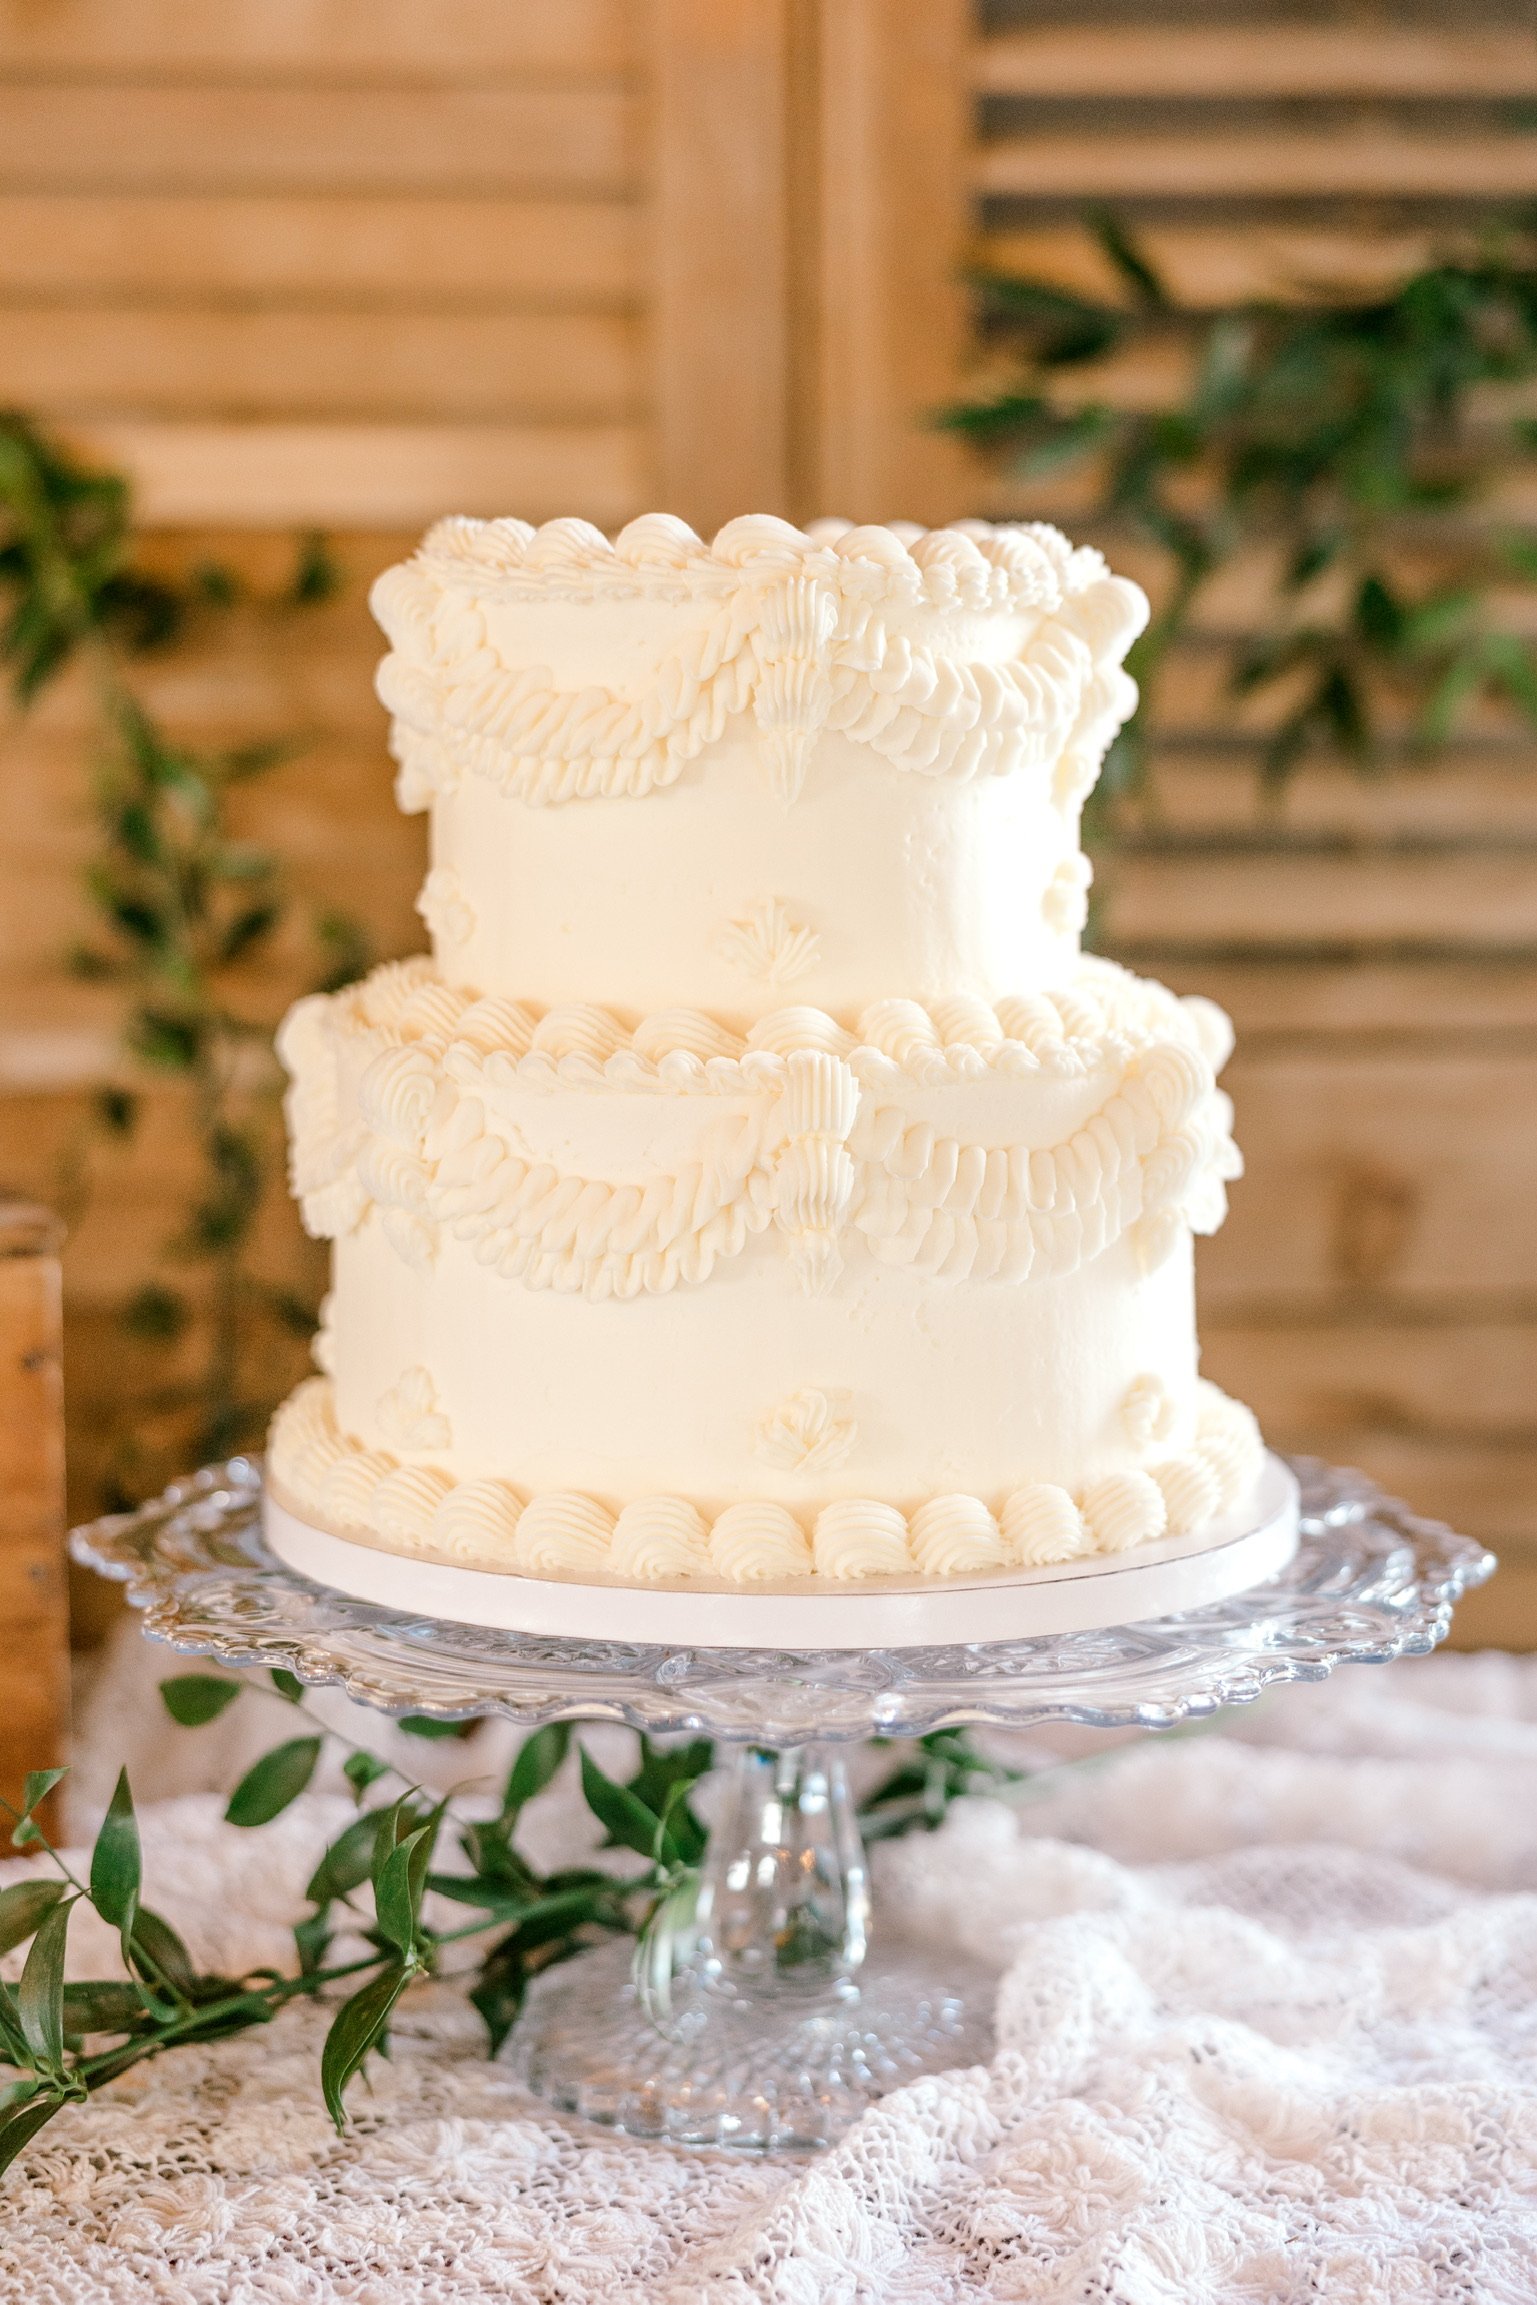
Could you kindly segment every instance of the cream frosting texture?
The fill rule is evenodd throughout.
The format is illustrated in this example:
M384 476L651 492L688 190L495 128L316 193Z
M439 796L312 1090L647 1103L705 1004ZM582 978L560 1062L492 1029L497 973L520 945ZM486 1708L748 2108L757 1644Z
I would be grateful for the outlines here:
M419 806L474 773L533 805L649 793L673 783L738 714L751 711L767 785L785 802L799 796L815 736L829 728L873 749L887 765L927 776L967 777L1043 765L1081 791L1096 775L1107 743L1136 700L1119 663L1147 617L1142 593L1050 528L971 524L913 535L828 521L805 533L769 517L735 520L707 546L681 523L648 515L612 543L582 522L443 521L413 559L377 580L372 604L393 645L379 673L379 694L393 714L402 806ZM589 612L618 606L653 643L643 682L561 681L547 663L510 660L499 642L519 629L513 610L586 609L591 649L601 659L601 628ZM979 625L1011 645L978 650Z
M619 1506L573 1490L522 1494L515 1481L486 1478L457 1482L440 1468L402 1463L341 1429L329 1380L318 1376L302 1385L277 1414L270 1442L271 1477L296 1510L342 1532L401 1552L440 1556L468 1566L546 1576L618 1578L636 1582L712 1579L737 1584L951 1576L1062 1563L1196 1530L1215 1515L1246 1502L1258 1479L1264 1450L1251 1412L1207 1383L1200 1386L1195 1435L1188 1451L1101 1478L1076 1495L1057 1483L1027 1482L992 1502L966 1493L937 1494L907 1512L885 1500L849 1496L795 1511L772 1499L743 1499L715 1511L678 1496L639 1497Z
M968 991L986 999L1069 972L1084 918L1087 869L1078 847L1078 809L1137 693L1120 662L1147 614L1143 595L1051 529L968 525L932 532L744 519L707 545L675 521L646 518L611 543L581 523L445 522L375 587L374 607L393 644L378 680L391 716L402 806L430 809L433 865L422 899L442 971L459 983L552 1007L630 1000L641 1013L685 1004L745 1021L771 1010L785 985L835 1013L889 994L924 1000Z
M973 1575L1057 1565L1197 1531L1252 1490L1261 1452L1252 1417L1197 1380L1190 1237L1218 1226L1239 1162L1218 1077L1232 1038L1222 1012L1080 954L1093 874L1078 837L1081 806L1137 693L1122 664L1147 615L1142 594L1048 526L732 522L708 543L670 517L646 516L610 541L584 522L444 521L374 588L401 806L430 812L431 863L417 903L434 950L297 1005L282 1027L294 1188L308 1229L335 1244L319 1379L299 1390L273 1427L273 1476L295 1507L363 1541L528 1575L756 1584Z
M376 1208L398 1253L428 1263L446 1233L521 1286L625 1298L702 1280L772 1226L809 1290L828 1286L853 1248L941 1280L1043 1278L1073 1271L1130 1231L1143 1265L1161 1263L1182 1224L1213 1231L1225 1212L1225 1181L1239 1172L1227 1101L1213 1080L1230 1036L1212 1003L1183 1001L1104 963L1082 961L1070 988L998 1004L879 1002L850 1028L809 1006L776 1011L741 1036L699 1012L673 1011L632 1025L592 1006L545 1013L448 985L424 962L389 964L359 986L297 1005L278 1044L294 1081L289 1103L293 1181L309 1229L333 1237L353 1231Z

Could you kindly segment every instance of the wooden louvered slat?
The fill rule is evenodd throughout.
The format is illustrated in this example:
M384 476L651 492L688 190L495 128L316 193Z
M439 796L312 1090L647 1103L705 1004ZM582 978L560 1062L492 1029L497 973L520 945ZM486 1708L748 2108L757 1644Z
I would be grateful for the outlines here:
M326 195L0 194L0 293L27 291L58 301L77 295L221 303L291 297L364 306L519 302L559 308L633 306L643 293L643 256L638 206L625 201Z
M633 98L619 85L418 88L181 86L162 82L122 87L98 84L0 84L0 189L74 191L364 191L368 192L615 193L631 190L638 174L638 120Z
M632 324L624 317L597 314L393 313L382 327L373 314L333 310L190 311L140 306L11 309L0 303L0 404L53 407L62 417L124 407L143 414L448 419L456 417L561 420L622 417L640 401L640 355Z
M647 509L653 495L650 432L643 424L393 425L367 423L157 424L126 417L72 425L69 436L86 452L135 475L140 513L148 523L175 527L234 521L258 528L311 523L359 530L427 525L448 507L485 518L514 507L535 522L580 510L583 516L612 529Z
M1138 237L1175 302L1191 310L1261 298L1309 301L1323 295L1371 293L1390 286L1435 259L1450 235L1398 231L1369 234L1322 225L1306 228L1212 222L1172 224L1153 220L1140 223ZM980 238L978 255L985 268L1048 280L1075 293L1123 298L1126 288L1097 243L1075 222L990 232Z
M1115 859L1105 933L1115 950L1185 940L1196 949L1252 947L1276 952L1317 942L1343 951L1427 947L1447 952L1523 950L1537 957L1537 843L1492 841L1480 847L1372 848L1343 844L1322 852L1261 837L1251 846L1170 842L1156 850L1136 850Z
M434 82L501 72L613 73L630 62L634 45L634 9L624 0L432 0L307 0L303 7L276 5L270 0L88 0L0 0L0 54L7 72L118 73L167 79L300 74L304 79L409 76Z
M1135 22L1124 25L1053 26L1000 35L979 42L973 58L972 84L982 94L1095 101L1215 98L1507 99L1537 92L1537 40L1530 30L1403 29L1332 27L1303 24L1189 26Z
M1412 134L1397 126L1372 127L1352 136L1340 133L1213 130L1205 133L1049 132L984 144L974 158L973 181L978 194L1075 201L1161 199L1228 201L1246 198L1318 199L1359 197L1509 202L1537 193L1537 137L1456 133Z

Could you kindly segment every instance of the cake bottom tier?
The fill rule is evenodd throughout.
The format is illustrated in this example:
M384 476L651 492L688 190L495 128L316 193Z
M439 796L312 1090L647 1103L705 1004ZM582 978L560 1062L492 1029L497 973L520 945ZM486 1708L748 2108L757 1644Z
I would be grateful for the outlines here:
M1251 1496L1263 1451L1253 1416L1198 1379L1188 1243L1146 1274L1124 1239L1072 1274L1030 1285L946 1285L868 1260L852 1260L826 1295L806 1297L769 1243L756 1244L708 1287L614 1303L509 1287L452 1241L429 1267L407 1265L371 1218L336 1246L335 1288L320 1355L335 1373L300 1386L273 1425L271 1471L278 1490L302 1516L385 1549L533 1576L593 1574L635 1582L954 1577L1076 1560L1195 1533Z
M640 1586L600 1572L541 1578L397 1552L324 1529L291 1509L268 1481L263 1500L263 1533L277 1558L313 1581L378 1605L420 1616L546 1638L711 1649L793 1650L947 1649L950 1645L1030 1640L1140 1623L1226 1601L1285 1570L1300 1538L1296 1478L1282 1461L1267 1456L1251 1499L1195 1535L1144 1544L1127 1553L945 1579L878 1577L856 1583L816 1577L745 1586L705 1577Z

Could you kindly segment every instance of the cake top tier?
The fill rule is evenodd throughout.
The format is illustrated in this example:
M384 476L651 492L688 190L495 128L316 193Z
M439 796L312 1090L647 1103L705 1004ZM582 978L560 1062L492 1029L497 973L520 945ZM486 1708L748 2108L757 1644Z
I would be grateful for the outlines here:
M765 515L733 520L708 545L676 518L651 514L609 540L587 522L441 521L412 559L378 579L372 605L393 646L379 673L406 810L431 809L434 871L422 905L449 981L554 1005L574 1000L699 1007L749 1017L771 1011L787 982L834 1014L882 997L998 996L1059 978L1073 966L1089 871L1078 850L1078 809L1137 693L1120 665L1147 612L1142 593L1048 526L862 527L829 519L802 530Z
M723 597L749 582L779 574L817 576L851 598L944 611L1028 608L1049 611L1107 574L1098 552L1073 546L1052 526L964 521L930 531L908 522L861 526L839 519L816 520L803 530L771 515L747 515L730 521L707 543L675 515L648 514L633 521L612 541L584 519L560 518L536 527L516 519L445 518L428 532L412 565L442 581L492 586L500 596L522 600Z
M641 794L670 785L739 713L756 721L771 782L785 801L798 796L811 744L823 730L847 735L895 767L962 778L1073 759L1072 796L1081 798L1136 694L1118 666L1147 614L1143 594L1048 526L996 527L978 521L930 531L819 522L806 532L766 515L733 520L707 546L678 519L654 514L632 522L612 544L589 523L446 520L430 531L416 557L379 578L372 604L395 649L380 669L379 694L395 716L402 805L420 808L472 770L533 805Z

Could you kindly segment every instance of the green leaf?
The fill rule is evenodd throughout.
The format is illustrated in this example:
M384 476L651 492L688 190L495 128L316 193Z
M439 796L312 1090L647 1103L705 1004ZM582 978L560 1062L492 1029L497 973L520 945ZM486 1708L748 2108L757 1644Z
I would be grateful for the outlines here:
M51 2092L33 2098L0 2124L0 2175L4 2172L52 2117L70 2100L66 2094Z
M360 1802L371 1785L390 1772L390 1765L373 1754L363 1750L356 1750L348 1754L342 1765L343 1773L353 1789L355 1797Z
M665 2024L671 2015L673 1979L688 1960L697 1941L696 1918L702 1876L696 1867L684 1868L654 1907L639 1936L632 1961L632 1980L639 2004L655 2024Z
M389 1822L376 1845L372 1876L377 1930L408 1961L418 1951L421 1905L444 1805L440 1803L423 1822L389 1845L389 1837L410 1822L413 1812L408 1802L401 1802L394 1811L384 1813Z
M64 1882L52 1879L39 1879L18 1882L0 1891L0 1955L7 1953L30 1938L65 1892Z
M70 975L82 982L105 983L115 981L120 973L120 964L98 947L81 942L74 942L65 953L65 965Z
M316 1735L289 1740L259 1759L238 1782L225 1811L226 1821L241 1827L256 1827L271 1821L292 1803L308 1786L320 1754L322 1739Z
M668 1796L675 1786L692 1787L714 1766L714 1745L709 1739L695 1739L684 1745L663 1747L642 1734L639 1742L640 1764L634 1776L628 1781L630 1790L656 1813L662 1812Z
M190 2001L197 1999L199 1982L185 1944L173 1927L153 1910L141 1906L135 1915L130 1942L130 1959L134 1968L151 1985L163 1982L179 2000Z
M659 1853L668 1864L696 1865L703 1855L707 1842L707 1833L689 1806L689 1784L679 1780L670 1787L664 1799L659 1836Z
M129 2033L150 2023L142 1996L135 1985L115 1980L65 1983L63 1999L64 2026L68 2035L75 2036L91 2033Z
M547 1884L537 1885L534 1893L519 1895L495 1881L432 1873L427 1882L435 1893L486 1911L489 1925L512 1925L525 1945L537 1944L588 1924L612 1928L616 1917L616 1888L624 1887L608 1876L599 1876L592 1884L575 1886L548 1894L542 1893Z
M17 1992L17 2005L22 2036L38 2065L52 2072L62 2072L64 2052L63 1993L66 1940L73 1897L57 1901L38 1927L27 1956Z
M515 1814L466 1823L461 1835L461 1845L470 1860L473 1873L499 1884L504 1892L531 1896L537 1889L537 1877L513 1844L518 1819Z
M184 1296L160 1284L151 1283L136 1291L122 1311L123 1326L129 1334L147 1342L172 1343L184 1333L191 1319L191 1310Z
M1433 748L1448 742L1462 708L1480 687L1483 675L1476 650L1459 651L1433 686L1421 710L1417 730L1421 743Z
M609 1778L583 1747L580 1752L582 1786L585 1802L605 1827L609 1845L623 1846L653 1860L657 1852L657 1839L661 1824L660 1816L624 1786Z
M170 1677L159 1684L160 1695L168 1713L178 1725L189 1727L204 1725L220 1716L241 1692L243 1684L237 1680L198 1674Z
M527 1915L536 1892L533 1888L483 1874L447 1874L429 1873L427 1885L432 1891L453 1901L485 1911L491 1920L499 1924L519 1922Z
M323 1906L294 1925L293 1933L301 1975L311 1975L322 1966L331 1940L332 1932L328 1909Z
M322 914L314 926L317 940L330 959L314 989L327 992L338 991L366 974L373 961L373 941L366 927L350 915L335 911Z
M24 1782L23 1799L23 1814L30 1815L40 1805L51 1791L68 1773L67 1767L52 1768L28 1772Z
M339 2133L345 2129L344 2092L372 2049L381 2043L390 2016L408 1980L405 1968L392 1964L383 1969L341 2005L329 2029L322 2052L321 2075L323 2097Z
M321 1906L347 1895L370 1878L381 1825L388 1812L375 1809L356 1817L323 1853L304 1892L310 1903Z
M332 599L340 589L343 579L341 566L323 533L311 530L302 537L295 566L285 598L285 605L296 607L317 605Z
M1404 643L1406 618L1402 604L1380 575L1367 575L1359 587L1355 609L1355 620L1361 636L1369 645L1389 654L1396 653Z
M424 1740L462 1740L471 1735L478 1725L477 1720L451 1720L437 1719L430 1716L415 1715L397 1718L396 1726L402 1733Z
M1519 708L1529 722L1537 723L1537 660L1525 642L1511 634L1491 633L1484 636L1482 651L1486 672L1492 684Z
M301 1701L304 1693L303 1685L293 1673L283 1668L274 1668L268 1673L273 1690L287 1701L296 1704Z
M1171 308L1171 301L1162 279L1151 260L1134 239L1122 220L1107 207L1090 210L1087 220L1097 242L1118 273L1144 306L1161 312Z
M516 1818L524 1806L550 1785L569 1751L571 1732L570 1723L549 1723L537 1730L524 1741L513 1761L505 1784L502 1801L502 1817L507 1820Z
M199 1061L204 1045L204 1028L198 1020L144 1007L131 1021L128 1036L130 1045L145 1062L159 1070L184 1072L193 1070Z
M282 917L282 907L274 901L246 906L230 920L221 937L217 957L220 966L231 966L245 956L266 938Z
M108 1085L96 1090L93 1101L96 1117L100 1126L110 1134L126 1138L132 1134L138 1115L138 1099L131 1092Z
M122 1933L126 1944L133 1926L141 1884L142 1866L139 1837L127 1772L124 1768L119 1774L112 1799L94 1844L90 1872L90 1898L102 1918Z
M494 2057L502 2046L521 2012L526 1995L529 1972L520 1948L513 1942L496 1949L484 1965L468 1997L485 2022L489 2039L489 2053Z
M30 2066L31 2054L22 2031L14 1993L9 1984L0 1979L0 2061L19 2067Z

